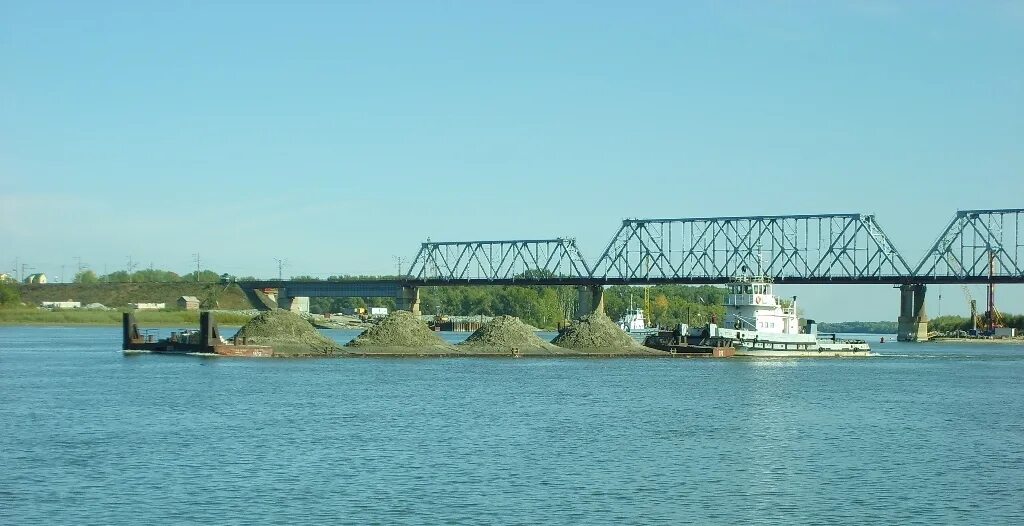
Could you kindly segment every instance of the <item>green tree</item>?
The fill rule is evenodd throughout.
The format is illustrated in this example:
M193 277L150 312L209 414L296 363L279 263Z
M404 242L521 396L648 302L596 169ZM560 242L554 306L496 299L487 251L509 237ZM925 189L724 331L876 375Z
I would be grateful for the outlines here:
M11 307L19 304L21 302L19 289L15 285L4 282L0 282L0 307Z
M74 283L90 284L99 282L99 278L94 271L87 269L76 273L73 280Z
M204 270L199 273L199 277L197 281L195 270L181 277L181 281L190 282L215 283L220 282L220 274L210 270Z

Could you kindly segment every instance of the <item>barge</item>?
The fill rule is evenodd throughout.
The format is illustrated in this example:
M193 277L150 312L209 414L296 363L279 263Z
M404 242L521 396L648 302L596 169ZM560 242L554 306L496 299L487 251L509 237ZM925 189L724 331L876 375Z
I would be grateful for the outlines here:
M123 352L127 354L137 353L188 354L208 356L273 357L273 347L258 345L249 345L244 339L240 342L223 338L214 318L210 312L200 312L200 329L189 329L173 332L166 338L158 339L152 334L144 334L140 329L133 313L127 312L122 316L123 334Z

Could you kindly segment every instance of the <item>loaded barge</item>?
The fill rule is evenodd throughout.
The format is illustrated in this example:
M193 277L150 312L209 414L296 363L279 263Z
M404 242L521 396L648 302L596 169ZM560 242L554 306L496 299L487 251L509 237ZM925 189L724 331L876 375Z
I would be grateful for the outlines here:
M137 353L185 354L208 356L273 357L273 348L269 346L249 345L244 339L240 342L223 338L215 320L210 312L200 312L200 329L188 329L170 333L168 338L158 339L153 334L144 334L140 329L133 313L127 311L123 316L123 352L127 354Z

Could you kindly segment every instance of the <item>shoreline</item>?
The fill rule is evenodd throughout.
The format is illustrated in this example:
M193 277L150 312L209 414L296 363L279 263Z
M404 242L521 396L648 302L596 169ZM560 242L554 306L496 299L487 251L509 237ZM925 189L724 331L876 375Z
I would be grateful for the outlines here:
M1015 338L936 338L930 339L925 342L918 342L921 343L959 343L982 344L998 344L1002 345L1011 344L1024 345L1024 338Z

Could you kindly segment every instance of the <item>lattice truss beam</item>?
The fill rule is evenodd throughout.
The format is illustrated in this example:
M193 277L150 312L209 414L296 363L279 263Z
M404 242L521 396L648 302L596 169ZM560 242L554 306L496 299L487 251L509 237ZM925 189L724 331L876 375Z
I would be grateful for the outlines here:
M414 279L429 280L511 280L525 278L587 278L591 273L574 239L568 238L539 240L476 241L460 242L424 242L407 274Z
M1001 209L997 210L973 210L959 211L915 269L915 276L969 278L987 278L991 270L993 276L1024 279L1024 229L1024 209Z
M594 278L637 280L712 280L717 278L756 274L777 278L869 278L910 275L910 268L871 215L856 214L818 215L626 220L593 268Z

